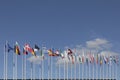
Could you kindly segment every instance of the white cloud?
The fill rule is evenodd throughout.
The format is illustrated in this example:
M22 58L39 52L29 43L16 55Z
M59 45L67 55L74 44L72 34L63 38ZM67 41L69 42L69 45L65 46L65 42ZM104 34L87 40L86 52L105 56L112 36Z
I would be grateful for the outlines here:
M35 64L41 64L41 61L43 61L43 57L41 56L36 56L38 57L32 56L31 57L27 59L29 61Z
M104 56L108 56L106 57L111 56L115 56L120 55L118 53L110 51L102 51L100 54Z
M104 39L96 38L98 39L90 40L92 41L87 41L86 44L87 48L99 49L99 50L107 48L110 48L111 46L111 45L108 40Z

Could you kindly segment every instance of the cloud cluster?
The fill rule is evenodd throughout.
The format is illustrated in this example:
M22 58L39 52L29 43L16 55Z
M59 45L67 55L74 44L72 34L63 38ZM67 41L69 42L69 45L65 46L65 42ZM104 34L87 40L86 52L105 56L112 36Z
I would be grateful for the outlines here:
M111 47L111 45L108 40L104 39L96 38L96 39L88 41L86 43L87 48L90 48L97 49L101 50L106 48L106 49Z
M43 57L44 56L40 56L34 57L36 56L32 56L26 60L30 61L29 62L36 64L41 64L41 60L42 62L44 60Z

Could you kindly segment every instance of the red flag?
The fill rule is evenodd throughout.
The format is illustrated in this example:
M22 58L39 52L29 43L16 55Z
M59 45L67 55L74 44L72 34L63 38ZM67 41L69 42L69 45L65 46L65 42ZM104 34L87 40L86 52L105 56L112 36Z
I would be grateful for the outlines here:
M31 48L29 44L25 44L25 48L24 46L25 51L27 51L31 53L32 55L36 56L36 55L33 48Z

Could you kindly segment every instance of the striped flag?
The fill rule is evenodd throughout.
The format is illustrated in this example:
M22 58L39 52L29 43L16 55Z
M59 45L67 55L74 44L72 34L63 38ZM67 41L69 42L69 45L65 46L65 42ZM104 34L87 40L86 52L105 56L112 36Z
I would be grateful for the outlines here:
M17 41L14 47L14 52L18 55L20 55L20 51L19 46Z

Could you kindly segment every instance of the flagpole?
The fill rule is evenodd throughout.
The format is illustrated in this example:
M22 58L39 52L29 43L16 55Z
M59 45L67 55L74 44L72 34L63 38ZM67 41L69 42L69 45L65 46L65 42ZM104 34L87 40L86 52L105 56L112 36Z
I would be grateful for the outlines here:
M26 79L26 55L23 57L25 58L24 63L25 61L24 70L24 79Z
M39 72L40 76L39 74L39 79L43 80L42 79L41 75L42 77L42 60L39 66L40 67Z
M50 57L48 55L48 80L49 80L49 75L50 69L49 71L50 66L49 59L50 61Z
M64 61L64 80L65 80L65 59Z
M59 70L58 74L59 72L59 80L60 80L60 63L59 65L59 69L58 67Z
M89 68L88 66L89 72L88 71L89 75L88 79L91 80L89 79L90 77L90 62L87 64L89 64ZM90 57L89 56L89 58L90 58Z
M8 53L6 51L6 80L7 80L7 66L8 62L7 64ZM7 42L6 43L7 45Z
M16 80L17 80L17 54L16 56Z
M104 79L104 61L103 61L103 73L102 74L103 74L103 79ZM104 58L104 55L103 58ZM104 60L104 59L103 60Z
M32 75L33 67L33 63L31 61L31 80L32 80Z
M80 63L78 63L79 65L79 80L80 80Z
M93 57L93 80L94 78L94 56ZM94 53L92 54L94 55Z
M72 80L72 62L71 64L71 80Z
M67 74L66 78L67 77L66 79L68 80L68 62L67 63L66 67L67 69L66 70Z
M76 80L76 62L75 64L75 80Z
M50 62L51 60L51 80L52 80L52 57L49 58L51 58Z
M6 74L6 44L5 42L4 51L4 80L5 80Z
M13 56L13 80L14 78L14 70L15 66L14 57L14 53Z
M43 74L44 76L44 61L42 61L42 79L44 79ZM42 45L42 48L44 54L44 45Z
M24 59L22 54L22 80L24 79L23 76L24 78L23 74L24 76L24 62L23 58Z
M116 73L115 79L117 80L118 78L117 77L117 73L118 67L116 63L115 73L116 71L115 75ZM118 64L119 64L119 63L118 62Z

